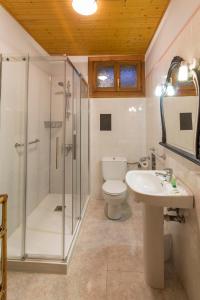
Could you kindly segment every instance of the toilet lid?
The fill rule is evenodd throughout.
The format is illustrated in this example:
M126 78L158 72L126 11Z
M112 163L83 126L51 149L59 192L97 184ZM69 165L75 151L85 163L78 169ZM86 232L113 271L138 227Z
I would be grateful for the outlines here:
M103 191L108 194L115 195L121 194L127 190L127 186L126 185L123 181L117 180L109 180L105 182L102 187Z

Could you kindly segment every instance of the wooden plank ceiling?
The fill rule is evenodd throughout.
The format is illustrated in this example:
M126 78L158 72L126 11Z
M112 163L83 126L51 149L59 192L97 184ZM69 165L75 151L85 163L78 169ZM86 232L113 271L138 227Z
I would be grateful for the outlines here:
M144 55L151 40L170 0L98 0L98 11L93 16L82 16L78 14L72 9L71 0L1 0L2 4L14 17L49 54L85 55L98 55L113 54L111 55L127 54Z

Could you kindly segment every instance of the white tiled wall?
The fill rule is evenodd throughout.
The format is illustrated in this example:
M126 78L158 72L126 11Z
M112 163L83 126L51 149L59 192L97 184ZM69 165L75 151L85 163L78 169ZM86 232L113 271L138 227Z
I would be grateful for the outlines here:
M146 148L145 137L145 105L146 101L144 98L132 99L101 99L90 99L90 172L91 180L90 184L91 188L91 195L96 198L102 198L101 192L101 188L103 180L101 173L101 158L104 156L125 156L130 162L137 161L141 157L145 155ZM112 131L100 131L100 114L112 114ZM136 111L129 111L133 106Z
M177 272L186 290L190 300L199 300L200 288L199 282L200 274L200 167L181 157L169 151L158 145L161 140L161 128L159 106L159 99L154 96L155 86L161 82L163 77L167 72L171 61L174 56L178 55L189 61L194 57L200 57L200 37L199 33L200 23L200 4L198 0L187 1L173 0L170 4L159 32L148 52L146 56L146 82L147 104L146 108L147 136L147 149L153 146L161 153L165 152L167 158L165 164L161 165L159 164L161 168L166 167L173 167L175 175L179 176L185 183L189 185L195 196L195 208L187 212L186 221L185 225L175 223L165 224L165 230L171 233L173 237L173 257Z

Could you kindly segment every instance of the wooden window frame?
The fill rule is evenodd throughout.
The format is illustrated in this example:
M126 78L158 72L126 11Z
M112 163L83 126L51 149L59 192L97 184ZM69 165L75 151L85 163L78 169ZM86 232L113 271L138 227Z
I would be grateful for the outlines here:
M131 55L127 56L113 56L89 57L88 62L88 66L89 88L89 94L91 98L111 98L144 97L145 95L144 72L144 56L136 56ZM96 80L97 76L96 71L98 65L107 65L114 65L115 79L115 83L114 87L110 88L98 88L96 85ZM137 83L136 87L130 87L124 88L120 86L119 77L120 79L120 65L129 65L127 64L135 65L137 74Z

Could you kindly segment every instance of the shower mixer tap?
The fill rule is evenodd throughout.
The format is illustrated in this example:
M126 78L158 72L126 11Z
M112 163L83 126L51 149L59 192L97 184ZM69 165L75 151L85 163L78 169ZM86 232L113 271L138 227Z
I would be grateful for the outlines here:
M71 144L65 144L64 148L64 152L65 156L68 156L69 152L72 151L73 145Z

